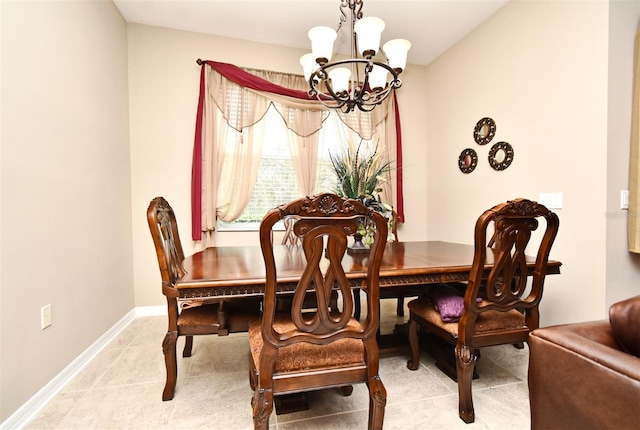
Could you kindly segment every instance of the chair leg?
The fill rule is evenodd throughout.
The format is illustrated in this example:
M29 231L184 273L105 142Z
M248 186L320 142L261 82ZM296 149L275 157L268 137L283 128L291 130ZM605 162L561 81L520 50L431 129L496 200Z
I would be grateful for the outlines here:
M475 418L472 396L472 384L474 369L477 358L477 353L474 348L470 348L465 345L458 344L455 349L456 355L456 363L459 397L459 417L466 423L473 423Z
M396 315L401 317L404 316L404 298L403 296L399 296L397 299L397 311L395 312L398 314Z
M164 401L173 400L175 389L177 378L177 368L176 345L178 335L176 331L169 331L165 336L162 346L165 360L166 374L166 383L163 391L162 400Z
M193 335L189 335L185 337L185 345L183 351L183 357L188 358L186 357L191 357L192 353L193 341Z
M383 425L386 402L387 394L384 386L378 375L370 378L367 384L369 389L369 413L368 430L378 430L382 429Z
M411 359L407 363L408 369L413 370L417 370L419 366L419 344L417 330L417 323L411 316L409 324L409 330L408 334L411 351Z
M253 411L254 429L257 430L267 430L269 426L269 420L273 407L273 393L271 389L266 390L258 387L254 392L251 402Z

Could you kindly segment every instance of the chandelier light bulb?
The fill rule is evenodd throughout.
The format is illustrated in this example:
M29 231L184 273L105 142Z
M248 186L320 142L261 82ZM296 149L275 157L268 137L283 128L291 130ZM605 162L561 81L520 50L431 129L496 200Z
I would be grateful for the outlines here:
M380 45L381 35L385 27L385 23L382 19L375 17L365 17L367 18L362 18L355 23L354 30L357 36L359 52L364 56L362 57L369 58L373 57L378 50Z
M407 40L403 39L393 39L384 44L383 50L388 59L389 66L394 69L400 71L404 70L406 64L408 51L411 47L411 43Z
M313 27L308 33L308 36L312 43L312 53L318 64L324 64L330 61L333 53L333 44L337 36L335 30L329 27L323 26Z
M349 87L349 81L351 74L351 72L348 68L333 68L329 73L329 77L333 91L337 94L348 91Z

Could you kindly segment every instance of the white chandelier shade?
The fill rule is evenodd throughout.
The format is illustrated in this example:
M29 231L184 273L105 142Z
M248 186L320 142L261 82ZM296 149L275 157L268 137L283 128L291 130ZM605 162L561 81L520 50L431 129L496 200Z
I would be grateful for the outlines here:
M331 60L333 53L333 44L338 34L332 28L324 26L317 26L308 31L308 35L312 44L312 53L315 59L321 59L325 62L329 62Z
M378 90L382 90L387 84L388 72L385 68L375 65L374 65L372 70L369 75L369 85L374 91Z
M407 56L408 52L411 47L411 43L405 39L394 39L387 42L383 45L383 50L387 56L390 67L397 70L403 70L406 66Z
M357 36L359 52L365 58L370 58L375 55L379 48L382 32L385 27L384 21L376 17L366 17L368 18L363 18L357 21L354 26L354 30Z
M335 93L341 93L349 90L349 80L351 76L351 70L347 68L343 67L333 68L329 73L329 78L331 81L332 88Z

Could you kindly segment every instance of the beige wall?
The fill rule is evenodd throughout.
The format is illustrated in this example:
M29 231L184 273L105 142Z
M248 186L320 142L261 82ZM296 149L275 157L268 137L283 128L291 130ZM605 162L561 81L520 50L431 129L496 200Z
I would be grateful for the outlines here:
M607 234L606 247L607 251L606 298L606 306L626 298L640 294L640 254L629 253L627 246L627 211L620 210L620 191L628 188L631 117L633 57L635 33L638 27L640 11L640 0L616 1L610 3L609 32L608 126L607 179L607 208L606 212Z
M301 73L299 58L304 52L300 50L201 34L140 25L129 25L129 58L131 138L133 228L135 294L137 306L160 305L165 300L160 292L160 276L145 216L146 208L153 197L162 195L170 202L177 215L182 242L187 254L197 248L191 239L190 210L190 184L191 162L200 68L195 61L199 58L230 63L240 66L295 73ZM401 227L399 234L404 240L426 239L426 227L423 215L426 211L426 150L424 128L425 106L424 67L409 66L403 74L403 87L398 91L405 145L405 167L407 224ZM215 243L222 246L249 244L259 245L257 232L218 232Z
M550 257L563 261L562 275L548 278L541 313L542 324L599 318L604 315L605 289L605 228L607 136L607 49L608 15L606 2L561 2L517 1L508 4L428 67L426 76L428 113L428 235L430 239L445 239L470 242L475 220L482 211L498 202L517 197L538 200L540 192L563 192L563 208L557 211L560 218L560 231ZM487 159L490 144L499 141L510 142L515 152L513 164L505 171L497 172L490 168ZM476 122L486 116L493 118L498 126L494 141L485 147L475 144L472 133ZM479 159L478 167L470 174L462 174L456 167L457 155L466 147L477 149ZM582 297L579 306L571 305L577 297Z
M1 308L0 423L8 417L133 308L128 110L127 89L126 24L111 1L36 1L24 2L2 1L0 5L2 53L1 210L1 275L0 282ZM40 307L52 304L53 326L40 330Z
M607 310L607 231L608 219L627 215L618 209L607 212L608 191L618 192L626 181L619 181L615 190L607 190L607 159L613 151L620 158L608 168L624 169L624 160L628 160L628 140L608 144L608 63L610 57L623 56L628 66L630 52L615 49L608 44L609 26L618 28L617 16L609 23L609 2L516 1L508 4L427 68L428 222L428 238L470 241L474 220L480 212L498 201L518 197L537 200L540 192L563 192L563 208L557 211L560 218L560 232L551 256L563 261L562 275L548 278L541 313L541 325L604 318ZM489 147L478 146L473 140L472 133L476 121L485 116L492 117L498 123L494 142L506 141L514 145L515 157L510 168L502 172L492 171L487 162ZM466 146L476 149L479 155L478 168L467 176L454 168L458 155ZM636 279L636 285L620 295L637 288L638 268L627 267L617 276ZM624 232L617 242L609 244L609 252L624 254ZM629 119L629 105L615 105L609 109ZM631 19L636 24L638 17L637 9Z

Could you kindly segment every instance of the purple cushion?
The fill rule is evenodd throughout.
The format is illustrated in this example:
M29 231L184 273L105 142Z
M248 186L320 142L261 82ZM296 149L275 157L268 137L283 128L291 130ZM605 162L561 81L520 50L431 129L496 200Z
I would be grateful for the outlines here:
M457 294L451 289L444 287L430 288L428 295L431 302L439 313L443 322L455 322L459 320L464 310L464 298Z
M438 311L443 322L458 322L464 311L464 290L457 291L457 290L444 285L441 285L437 287L429 289L428 296L435 309ZM483 299L477 298L477 302L480 303Z

